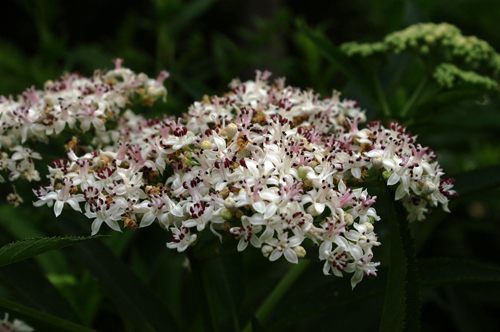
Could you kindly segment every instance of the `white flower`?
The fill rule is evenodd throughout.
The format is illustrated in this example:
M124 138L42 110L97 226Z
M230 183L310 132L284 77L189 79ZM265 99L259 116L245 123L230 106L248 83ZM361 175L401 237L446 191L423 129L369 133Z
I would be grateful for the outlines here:
M188 246L189 246L195 242L197 238L197 234L191 234L190 229L186 227L182 226L179 228L171 228L173 242L167 243L167 247L171 249L177 249L178 252L182 252L186 250Z
M303 241L303 237L295 236L288 238L288 234L289 233L285 232L280 235L278 239L273 238L265 242L275 248L269 257L270 262L279 259L283 254L287 260L291 263L298 264L298 258L296 253L293 248L300 245Z
M258 238L257 234L261 231L262 227L259 225L252 226L249 221L249 219L246 215L241 218L242 222L242 227L234 227L230 229L231 234L237 239L239 238L239 242L237 248L239 252L245 250L249 242L255 247L257 248L261 247L261 243Z
M40 206L46 204L50 206L55 202L54 207L54 211L57 218L61 213L65 203L69 205L75 210L81 212L81 207L80 209L79 202L84 202L84 198L82 194L73 195L70 191L73 187L73 182L69 178L65 178L62 188L55 191L48 192L46 195L39 197L39 201L33 203L34 206Z
M110 228L116 231L121 232L120 226L117 221L121 219L123 212L120 205L125 205L125 201L122 199L113 200L110 196L105 196L101 193L97 198L89 201L86 205L86 209L85 216L90 219L95 218L93 222L91 227L92 231L91 235L97 234L103 222L107 224Z
M347 232L344 233L344 236L355 244L362 248L365 253L371 253L371 247L380 245L380 242L377 242L378 237L373 231L373 227L370 223L366 223L362 224L354 223L353 225L355 230L351 229Z

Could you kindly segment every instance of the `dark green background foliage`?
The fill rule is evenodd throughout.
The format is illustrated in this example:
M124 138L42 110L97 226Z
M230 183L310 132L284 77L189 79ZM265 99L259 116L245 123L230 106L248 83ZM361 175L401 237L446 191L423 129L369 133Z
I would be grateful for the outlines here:
M451 214L436 209L424 222L410 224L410 233L380 189L371 191L379 197L376 207L382 219L375 227L383 245L375 249L375 259L382 262L378 278L366 278L351 292L348 277L341 279L321 274L322 264L311 254L309 264L291 269L286 261L268 262L256 249L236 254L236 243L229 238L218 250L209 250L218 243L209 235L187 254L179 254L164 247L169 235L154 226L120 234L101 230L112 235L0 267L0 308L44 331L65 330L78 331L70 322L102 331L241 330L252 321L254 331L352 330L359 331L406 329L424 331L499 331L498 314L500 307L500 262L498 258L500 229L500 100L498 92L464 85L446 91L430 83L411 101L423 75L418 58L408 54L392 56L373 66L343 56L337 47L348 41L377 42L390 33L420 22L447 22L458 26L464 35L475 35L500 50L497 0L459 0L452 2L441 0L244 1L191 0L111 1L2 1L0 28L0 95L15 94L34 84L40 88L46 80L56 78L64 71L76 71L90 76L95 68L113 68L112 58L123 57L127 68L153 76L165 68L172 74L167 81L168 104L159 103L144 112L152 117L165 113L179 115L205 94L223 94L232 78L253 79L255 69L273 71L273 77L287 76L287 84L315 89L324 96L337 88L347 98L358 100L371 120L397 120L405 124L421 144L434 148L447 174L456 177L456 188L461 197L450 202ZM31 207L33 184L17 182L16 188L26 202L16 210L4 201L11 188L7 182L0 187L0 245L27 238L73 235L90 236L90 223L84 217L67 210L56 220L51 209ZM264 301L281 280L296 280L270 311ZM396 300L385 296L386 284L405 295ZM39 144L45 155L62 155L62 147L52 148ZM51 328L49 314L65 320ZM404 117L399 110L411 105ZM189 254L190 268L183 266ZM387 272L391 261L396 269ZM400 299L404 309L396 308ZM394 271L404 274L399 280Z

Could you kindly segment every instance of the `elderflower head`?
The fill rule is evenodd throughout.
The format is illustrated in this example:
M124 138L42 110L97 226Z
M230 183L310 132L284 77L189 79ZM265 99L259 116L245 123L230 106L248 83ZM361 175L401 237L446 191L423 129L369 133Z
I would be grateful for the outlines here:
M8 180L13 181L20 178L30 181L40 181L39 173L35 168L34 159L41 159L40 154L30 149L30 145L35 141L48 142L50 137L57 136L65 129L70 129L84 134L93 128L95 145L109 144L113 139L106 130L106 122L110 122L112 127L115 118L119 116L127 104L132 102L134 98L142 99L143 104L149 104L157 98L166 96L166 90L162 83L166 76L166 72L160 74L157 80L151 79L144 74L137 75L129 69L123 68L121 59L115 59L116 69L106 72L96 71L93 77L88 78L77 74L65 74L58 80L46 82L44 90L36 90L34 86L28 89L16 98L0 96L0 171L8 173ZM149 92L153 88L156 96L151 97ZM0 182L4 180L0 174Z
M180 119L165 116L160 119L148 119L128 111L120 115L115 129L107 128L103 135L122 138L116 143L86 146L87 153L70 150L67 158L55 161L50 169L49 184L42 186L35 192L39 199L33 204L54 206L57 215L64 204L81 211L92 221L92 235L104 224L119 232L121 223L128 228L146 227L156 222L172 235L167 247L181 252L195 244L201 232L209 231L222 240L221 232L229 232L238 242L238 252L252 247L261 249L263 256L272 261L284 259L294 264L307 255L303 245L308 241L318 246L318 258L324 262L323 273L339 276L350 272L352 288L366 275L376 275L378 263L373 261L373 247L380 246L374 225L380 218L375 208L376 198L362 184L367 177L385 172L387 184L395 189L395 199L401 200L408 211L410 220L423 219L428 208L441 204L446 211L449 196L454 194L452 180L445 178L431 149L416 144L415 139L396 123L391 123L387 129L379 122L372 122L365 128L357 127L366 117L356 101L342 100L335 90L330 98L321 98L311 90L306 91L285 85L285 79L277 79L273 85L268 84L269 72L258 72L255 81L233 80L230 85L231 91L221 96L206 97L189 108L188 113Z

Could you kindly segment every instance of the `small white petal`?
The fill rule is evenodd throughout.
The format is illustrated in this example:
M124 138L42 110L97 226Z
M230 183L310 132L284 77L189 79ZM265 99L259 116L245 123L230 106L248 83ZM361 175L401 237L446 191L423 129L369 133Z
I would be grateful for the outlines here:
M58 217L61 213L64 206L64 202L62 201L56 201L54 207L55 216Z
M278 249L277 247L271 254L269 257L270 262L271 261L274 261L280 258L283 254L283 252L279 250Z
M297 264L298 263L298 259L297 255L294 250L290 249L292 248L288 248L284 251L284 255L287 260L291 263Z

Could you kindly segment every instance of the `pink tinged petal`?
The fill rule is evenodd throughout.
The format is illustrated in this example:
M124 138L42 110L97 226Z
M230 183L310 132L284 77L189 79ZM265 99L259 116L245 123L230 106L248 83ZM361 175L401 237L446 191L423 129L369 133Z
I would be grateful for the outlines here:
M297 255L294 250L290 249L292 248L288 248L284 251L284 255L287 260L291 263L297 264L298 263L298 259Z
M64 202L62 201L56 201L54 207L55 216L58 217L61 213L64 206Z
M399 182L400 178L400 177L395 171L389 178L387 182L387 185L393 185Z
M271 254L269 257L270 262L271 261L275 261L280 258L283 254L283 251L280 251L277 247Z

